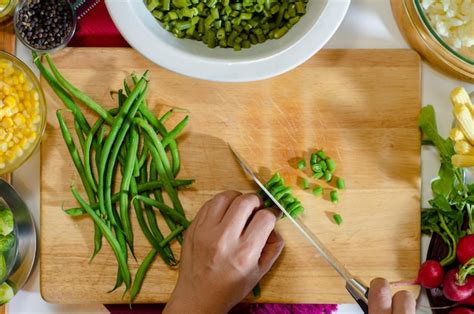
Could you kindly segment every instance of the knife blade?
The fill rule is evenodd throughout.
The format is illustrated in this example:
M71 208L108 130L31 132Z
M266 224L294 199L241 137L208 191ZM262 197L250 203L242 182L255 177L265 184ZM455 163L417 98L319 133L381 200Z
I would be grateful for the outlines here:
M281 211L291 222L312 246L333 268L346 282L346 289L365 313L368 313L368 288L362 283L351 275L351 274L332 254L312 231L304 224L300 218L292 217L288 212L274 197L268 190L262 182L258 175L254 173L248 164L236 150L229 145L229 147L235 158L247 176L251 178L259 187L263 192Z

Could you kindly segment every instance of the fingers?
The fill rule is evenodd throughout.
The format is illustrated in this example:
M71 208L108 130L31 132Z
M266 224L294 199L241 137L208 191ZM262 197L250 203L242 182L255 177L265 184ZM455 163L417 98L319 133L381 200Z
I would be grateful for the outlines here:
M273 230L270 235L260 257L259 264L262 275L268 272L277 259L280 255L284 247L284 241L280 234L275 230Z
M395 314L413 314L415 313L416 303L414 296L409 292L407 291L399 291L393 296L392 307L392 313Z
M240 237L249 219L254 211L262 207L263 203L261 198L256 194L244 194L246 195L241 195L235 198L224 216L222 220L222 224L224 228L228 229L238 237Z
M205 221L205 225L215 225L219 224L229 208L229 207L235 199L242 195L242 193L235 191L227 191L220 193L215 196L203 207L207 207L207 213Z
M273 208L265 208L257 211L250 222L245 231L242 239L246 242L251 243L254 250L260 254L265 246L270 235L274 228L278 218L280 210Z
M384 279L380 278L375 278L377 279L372 280L369 291L369 313L386 314L392 314L392 297L390 287L388 282Z

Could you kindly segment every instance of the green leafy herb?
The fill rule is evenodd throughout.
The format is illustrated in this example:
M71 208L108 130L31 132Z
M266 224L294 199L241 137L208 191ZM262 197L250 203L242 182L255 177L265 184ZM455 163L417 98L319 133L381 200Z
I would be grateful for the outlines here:
M441 262L442 265L448 265L454 261L456 256L456 247L458 240L466 234L472 234L474 231L473 218L474 185L466 185L464 181L464 176L463 169L454 167L451 162L451 158L454 154L454 147L451 139L445 139L439 135L437 127L435 113L433 108L430 104L422 109L419 119L419 125L424 135L424 139L432 142L438 149L440 156L441 165L438 174L439 177L433 181L431 185L434 197L429 202L431 208L424 209L422 212L422 232L427 234L438 233L448 246L448 254ZM468 227L465 231L464 224L466 220L468 223Z

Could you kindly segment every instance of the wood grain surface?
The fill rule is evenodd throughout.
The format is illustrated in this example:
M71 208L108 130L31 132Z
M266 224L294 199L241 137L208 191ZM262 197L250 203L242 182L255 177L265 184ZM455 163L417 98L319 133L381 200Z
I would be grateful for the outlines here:
M179 140L183 166L180 177L197 179L193 188L180 192L188 217L192 218L202 204L216 193L228 189L253 192L256 188L246 177L232 157L227 145L231 143L265 179L274 171L280 171L292 186L304 175L295 169L295 161L318 148L322 148L338 162L337 174L345 178L348 186L337 206L324 199L316 198L309 192L294 188L307 209L302 218L350 271L367 283L373 278L380 276L393 280L415 279L420 260L420 137L416 122L420 107L420 61L417 54L409 50L324 50L296 69L275 79L243 84L228 84L208 82L184 77L154 65L131 49L65 49L53 58L64 76L106 107L115 106L109 91L121 89L121 82L127 73L150 70L149 105L158 116L173 106L185 109L191 117L190 125ZM72 219L61 212L61 208L75 205L69 190L71 184L79 185L79 178L74 169L59 131L54 112L63 106L44 83L49 108L47 129L41 148L41 294L50 303L127 303L127 298L122 299L123 290L107 293L113 286L116 273L115 257L107 245L93 262L88 264L93 244L93 225L89 218ZM287 243L282 256L262 282L262 296L257 302L319 303L348 303L353 301L345 290L343 282L288 221L282 220L277 226ZM166 302L175 283L178 271L166 268L162 261L156 260L147 276L137 303ZM135 224L137 257L141 262L150 247ZM339 227L329 219L332 212L340 212L345 222ZM185 115L181 112L168 122L170 127ZM136 271L137 263L130 258L132 273Z

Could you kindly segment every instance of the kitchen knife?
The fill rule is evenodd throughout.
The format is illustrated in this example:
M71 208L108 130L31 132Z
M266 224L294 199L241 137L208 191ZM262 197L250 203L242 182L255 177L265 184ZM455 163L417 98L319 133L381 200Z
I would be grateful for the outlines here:
M340 263L304 223L299 218L291 216L286 210L273 196L266 188L262 182L243 159L237 151L235 151L229 144L229 147L238 162L244 171L259 187L265 194L282 212L309 242L315 249L333 268L345 281L346 283L345 287L350 294L359 305L364 313L368 313L368 288L362 283L351 275L349 271Z

